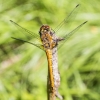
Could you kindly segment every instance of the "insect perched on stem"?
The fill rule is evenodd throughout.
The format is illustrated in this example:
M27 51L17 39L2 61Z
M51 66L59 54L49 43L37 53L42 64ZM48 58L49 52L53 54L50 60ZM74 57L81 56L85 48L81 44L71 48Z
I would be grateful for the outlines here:
M35 44L34 41L32 42L25 40L21 38L12 37L13 39L20 40L20 41L28 43L36 46L44 50L46 54L48 62L48 75L47 86L48 96L48 100L55 100L57 96L60 100L63 100L62 96L59 94L58 89L60 85L60 75L58 69L58 63L57 52L57 48L59 44L59 42L64 41L65 41L74 33L84 25L87 21L84 22L70 32L71 33L65 34L65 36L61 38L57 37L55 33L66 23L67 23L69 19L73 14L75 11L79 6L78 4L67 17L55 28L55 31L51 29L52 28L48 25L42 25L40 28L39 33L40 37L36 34L22 27L13 21L11 19L10 21L15 25L21 30L22 30L24 34L26 33L30 34L32 38L34 38L38 40L39 39L41 40L41 44L39 45L40 44Z

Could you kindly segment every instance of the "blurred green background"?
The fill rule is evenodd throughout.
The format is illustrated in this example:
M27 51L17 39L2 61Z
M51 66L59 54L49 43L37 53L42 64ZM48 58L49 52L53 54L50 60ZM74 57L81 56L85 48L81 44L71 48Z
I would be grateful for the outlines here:
M57 34L59 36L63 36L69 32L83 22L88 20L88 22L69 39L58 51L59 65L59 69L61 77L61 83L59 91L64 98L64 100L100 100L100 26L100 0L10 0L8 1L4 0L0 0L0 100L47 100L46 86L47 82L47 63L46 56L44 51L32 45L26 43L22 43L19 41L12 39L13 34L17 33L20 38L21 32L8 20L12 20L16 22L20 25L32 31L37 34L38 34L39 29L42 24L46 24L50 25L53 29L68 15L77 4L81 5L69 22L65 26L61 28Z

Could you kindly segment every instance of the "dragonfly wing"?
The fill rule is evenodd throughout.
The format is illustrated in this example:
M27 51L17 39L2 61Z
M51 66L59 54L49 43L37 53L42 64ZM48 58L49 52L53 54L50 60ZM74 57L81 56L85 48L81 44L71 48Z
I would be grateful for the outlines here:
M24 40L18 38L12 37L10 38L21 41L27 43L31 44L43 50L43 48L44 50L43 45L37 44L35 44L31 42Z
M74 29L63 37L64 40L67 40L70 36L76 32L86 23L88 22L86 21L84 22Z
M39 35L30 31L25 28L21 26L15 22L11 20L9 21L19 29L17 30L23 31L21 32L28 34L29 36L30 34L32 38L36 38L39 39Z
M34 33L21 26L15 22L11 20L9 21L15 26L16 26L20 33L21 31L21 34L16 33L15 35L20 38L21 37L22 38L26 38L28 40L32 39L31 38L36 40L40 42L40 38L39 34ZM14 37L15 37L15 36L14 35Z
M13 25L16 26L18 30L18 32L14 33L12 38L21 41L22 42L28 43L34 45L42 49L42 43L41 43L40 36L38 34L36 34L24 28L15 22L14 21L10 20L11 23L12 23ZM20 33L19 33L20 32Z
M67 15L63 21L53 30L57 33L61 27L65 25L65 24L70 22L71 20L75 19L76 14L77 16L78 9L80 5L79 4L76 6L75 7L69 14L70 15ZM69 24L67 24L67 25L68 25Z
M84 22L74 29L63 37L62 40L61 45L57 48L60 48L70 37L72 35L80 29L83 25L87 23L87 21Z

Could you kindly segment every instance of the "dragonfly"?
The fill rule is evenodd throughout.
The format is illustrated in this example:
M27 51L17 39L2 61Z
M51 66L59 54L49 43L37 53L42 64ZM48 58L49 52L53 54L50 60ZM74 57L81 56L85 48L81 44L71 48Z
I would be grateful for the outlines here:
M32 42L25 40L21 38L11 37L14 39L24 42L31 44L45 51L47 57L48 65L48 75L47 86L48 96L48 100L55 100L56 96L57 97L61 100L63 100L63 98L58 91L58 89L60 85L60 75L58 69L58 65L57 50L58 47L60 42L68 40L69 37L77 31L86 23L88 22L86 21L82 23L70 32L66 34L64 35L66 36L61 37L57 37L55 33L57 33L62 26L67 23L68 23L69 18L72 16L75 11L79 7L79 3L71 12L54 30L48 25L43 25L41 26L39 31L39 35L36 34L24 28L15 22L11 20L10 21L21 30L22 30L23 33L30 34L31 37L35 39L40 41L40 44L34 43L34 41ZM62 43L61 47L63 45Z

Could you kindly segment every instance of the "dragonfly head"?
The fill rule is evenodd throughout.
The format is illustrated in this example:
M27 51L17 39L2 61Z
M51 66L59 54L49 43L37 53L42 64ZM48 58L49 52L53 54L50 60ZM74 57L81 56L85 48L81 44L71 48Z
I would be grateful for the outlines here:
M50 27L47 25L42 25L40 28L40 32L39 30L40 35L46 33L50 32Z

